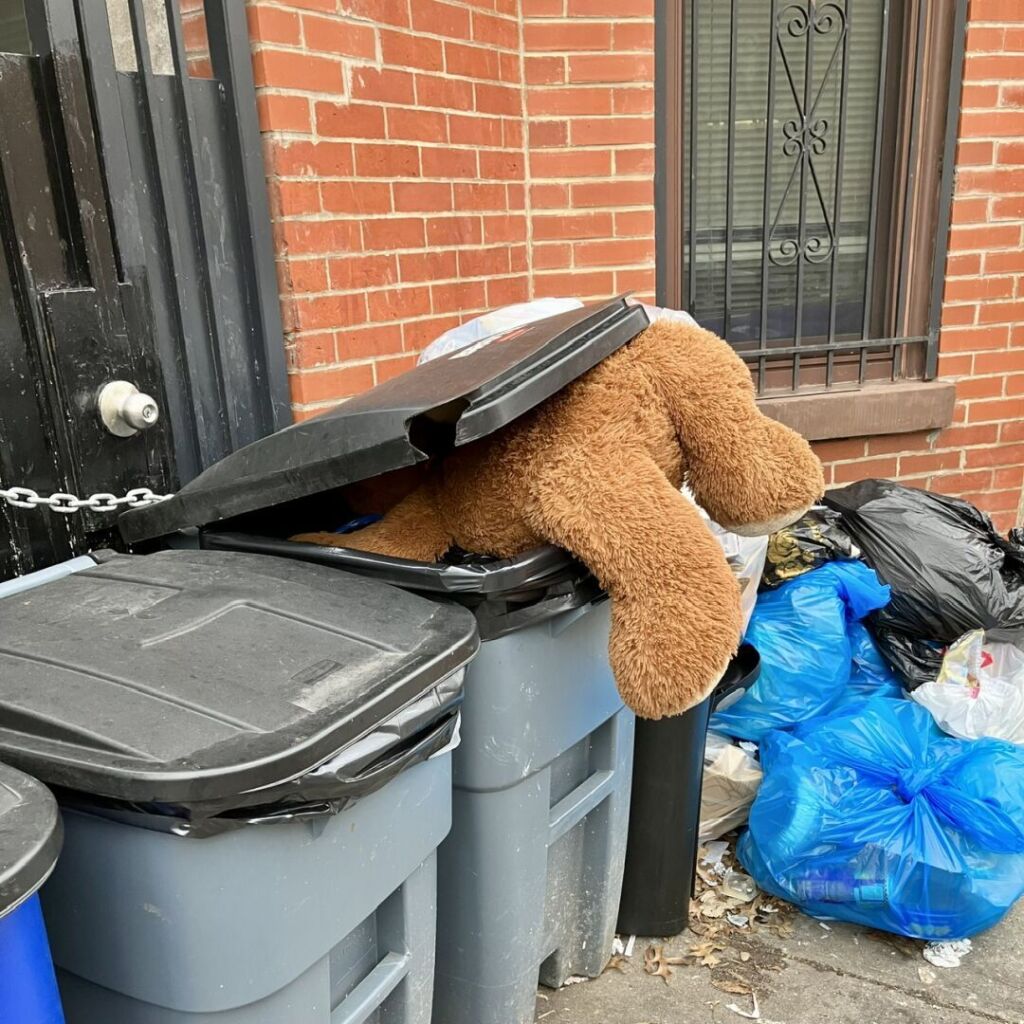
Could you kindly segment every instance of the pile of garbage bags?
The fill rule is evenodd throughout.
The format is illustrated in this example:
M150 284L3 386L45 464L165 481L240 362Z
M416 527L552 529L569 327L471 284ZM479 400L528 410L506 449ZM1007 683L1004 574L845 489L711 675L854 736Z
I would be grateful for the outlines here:
M706 807L701 836L720 835L750 815L737 854L759 886L817 916L851 921L930 941L963 938L994 925L1024 892L1024 548L1019 531L1003 539L984 515L964 502L882 481L865 481L828 494L825 506L769 540L760 591L745 637L761 654L761 676L739 701L713 714L706 763L736 774L732 789L715 778L716 793L733 793L735 806Z

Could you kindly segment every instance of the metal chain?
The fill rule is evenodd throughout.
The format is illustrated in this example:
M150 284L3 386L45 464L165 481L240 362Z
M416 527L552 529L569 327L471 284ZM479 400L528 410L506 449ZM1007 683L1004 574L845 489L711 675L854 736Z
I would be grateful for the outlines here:
M156 494L148 487L133 488L123 496L118 497L111 493L97 493L83 499L65 492L58 492L43 497L30 487L17 487L0 488L0 497L12 506L25 509L47 507L53 512L69 515L84 509L96 512L113 512L124 506L135 508L166 500L173 495Z

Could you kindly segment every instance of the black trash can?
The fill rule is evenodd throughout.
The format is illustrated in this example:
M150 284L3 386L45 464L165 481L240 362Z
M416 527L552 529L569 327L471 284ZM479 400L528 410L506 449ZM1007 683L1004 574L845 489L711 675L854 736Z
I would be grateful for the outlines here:
M737 698L757 680L761 662L756 648L743 643L711 697L682 715L655 721L638 720L636 724L630 822L623 884L617 927L621 934L670 937L686 929L695 876L706 731L712 710Z

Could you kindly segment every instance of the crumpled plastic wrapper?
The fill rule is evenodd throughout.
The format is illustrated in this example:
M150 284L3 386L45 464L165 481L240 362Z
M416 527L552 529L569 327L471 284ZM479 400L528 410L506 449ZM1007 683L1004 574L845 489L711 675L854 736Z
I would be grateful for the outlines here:
M701 842L717 838L746 823L750 808L760 786L763 775L760 765L748 751L711 732L706 746L704 776L701 799L699 837Z

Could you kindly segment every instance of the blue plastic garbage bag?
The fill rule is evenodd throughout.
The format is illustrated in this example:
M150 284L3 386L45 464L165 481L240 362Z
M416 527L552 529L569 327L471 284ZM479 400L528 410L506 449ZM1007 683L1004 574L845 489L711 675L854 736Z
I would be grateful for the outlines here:
M837 701L830 710L837 710L854 702L877 696L884 696L892 698L904 698L904 691L896 675L883 656L869 630L860 622L849 622L848 633L851 649L851 674Z
M965 938L995 924L1024 892L1024 748L997 739L960 740L946 736L936 726L928 711L914 702L881 697L799 725L791 733L773 732L760 747L765 775L737 850L742 863L761 888L796 904L815 916L836 918L926 940Z
M769 730L789 728L798 722L823 714L843 703L882 693L894 696L901 692L897 680L876 649L873 639L859 620L888 603L891 589L880 582L873 570L858 561L831 562L759 595L745 638L761 655L761 676L741 700L712 716L710 729L757 743Z

